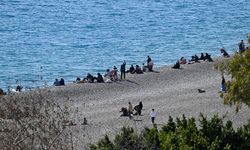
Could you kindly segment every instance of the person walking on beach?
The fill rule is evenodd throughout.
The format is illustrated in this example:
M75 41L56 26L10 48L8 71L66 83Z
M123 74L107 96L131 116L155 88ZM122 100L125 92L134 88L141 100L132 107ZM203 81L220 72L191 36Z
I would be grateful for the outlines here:
M126 65L126 61L124 60L123 64L122 64L120 69L121 75L121 80L124 79L125 79Z
M155 111L154 110L153 108L150 114L151 120L153 124L154 124L156 116L157 115Z

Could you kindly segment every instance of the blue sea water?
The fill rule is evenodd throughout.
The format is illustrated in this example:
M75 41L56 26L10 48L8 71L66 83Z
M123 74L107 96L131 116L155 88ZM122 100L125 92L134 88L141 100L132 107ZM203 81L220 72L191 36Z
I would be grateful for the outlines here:
M78 76L82 78L89 72L95 74L99 72L103 73L107 68L111 68L115 65L119 67L123 60L127 60L127 68L131 64L141 64L146 61L146 58L149 54L153 60L155 65L159 67L165 65L172 64L183 55L188 58L192 55L207 52L215 56L219 55L219 48L223 46L229 53L233 53L237 48L238 42L242 39L246 41L246 36L250 31L250 2L246 0L132 0L21 0L0 0L0 87L6 89L17 84L21 84L25 87L34 87L41 86L46 83L49 85L53 84L54 79L63 77L67 83L72 82Z

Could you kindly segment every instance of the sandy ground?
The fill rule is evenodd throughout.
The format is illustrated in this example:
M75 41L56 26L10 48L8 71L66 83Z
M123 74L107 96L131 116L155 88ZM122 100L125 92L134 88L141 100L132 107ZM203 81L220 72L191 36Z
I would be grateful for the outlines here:
M246 106L243 105L239 113L235 113L235 106L224 105L219 93L221 80L221 73L213 69L214 63L208 62L195 63L197 64L182 65L180 69L173 69L169 66L161 68L156 68L156 72L148 72L142 75L132 74L134 75L128 74L125 81L119 81L111 83L94 83L72 84L62 87L51 87L49 94L53 97L55 97L58 102L69 107L72 113L73 122L77 125L72 127L73 134L74 146L77 149L82 149L88 142L95 142L106 134L112 138L119 131L122 126L130 126L135 128L138 133L143 127L153 127L149 115L152 108L154 108L157 113L156 123L160 127L167 122L170 115L173 117L181 117L183 113L188 117L194 117L198 119L200 112L210 117L217 113L221 116L226 115L225 120L229 119L233 122L235 127L245 124L250 117L250 109ZM135 107L141 100L143 104L142 116L134 116L134 120L127 117L120 117L120 112L121 107L127 107L129 100ZM88 125L81 125L85 116L88 121ZM204 89L206 93L199 93L197 89Z

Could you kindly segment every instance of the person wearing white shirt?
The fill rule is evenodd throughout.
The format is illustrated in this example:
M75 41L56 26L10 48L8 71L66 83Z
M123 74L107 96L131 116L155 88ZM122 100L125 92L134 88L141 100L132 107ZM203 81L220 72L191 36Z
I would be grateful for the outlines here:
M157 114L156 113L154 110L153 108L150 114L151 120L154 125L154 123L155 119Z

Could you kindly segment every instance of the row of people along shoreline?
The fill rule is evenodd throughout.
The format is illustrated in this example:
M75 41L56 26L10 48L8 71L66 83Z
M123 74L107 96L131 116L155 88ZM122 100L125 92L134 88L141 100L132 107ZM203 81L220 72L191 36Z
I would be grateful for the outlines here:
M126 76L126 73L135 74L142 74L145 72L154 72L153 68L154 64L150 56L147 56L147 60L145 65L145 63L143 63L141 68L139 65L131 65L127 71L126 68L126 61L123 62L120 67L120 74L118 74L118 70L116 66L114 66L112 70L108 69L107 69L105 74L101 76L101 73L97 73L97 76L93 76L93 75L89 73L82 79L81 80L78 76L74 82L75 83L100 83L118 81L125 80ZM180 69L181 65L185 64L189 64L198 63L201 61L206 61L213 62L212 58L210 57L212 56L207 53L201 53L200 57L199 58L196 54L189 59L188 61L183 57L182 57L178 60L177 61L172 68L175 69ZM244 42L242 39L241 42L237 45L239 45L239 48L237 53L243 53L244 51L249 49L249 47L245 47ZM55 86L64 86L65 82L63 78L59 79L61 80L55 79L55 80L53 84ZM220 51L223 57L230 57L230 55L226 52L225 48L221 48ZM21 92L23 88L21 85L17 85L15 89L16 92ZM0 87L0 95L5 95L6 93Z

